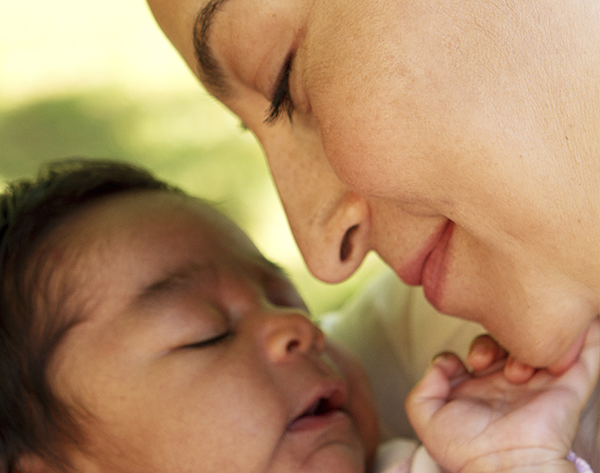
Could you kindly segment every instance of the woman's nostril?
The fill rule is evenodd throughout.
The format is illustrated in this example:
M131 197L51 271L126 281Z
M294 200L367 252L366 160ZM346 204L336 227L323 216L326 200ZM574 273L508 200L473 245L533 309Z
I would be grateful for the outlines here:
M353 234L358 230L359 225L355 225L347 229L342 240L340 247L340 251L339 256L341 262L345 262L352 253L352 245L353 247L352 238Z

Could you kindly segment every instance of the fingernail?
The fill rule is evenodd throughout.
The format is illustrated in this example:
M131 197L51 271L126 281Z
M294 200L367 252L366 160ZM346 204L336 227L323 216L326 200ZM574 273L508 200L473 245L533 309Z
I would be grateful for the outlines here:
M470 355L473 356L483 357L487 356L490 352L490 347L486 345L482 344L478 344L473 347L470 351Z
M430 361L429 365L432 366L442 362L448 359L451 355L449 352L439 352L439 353L433 356Z

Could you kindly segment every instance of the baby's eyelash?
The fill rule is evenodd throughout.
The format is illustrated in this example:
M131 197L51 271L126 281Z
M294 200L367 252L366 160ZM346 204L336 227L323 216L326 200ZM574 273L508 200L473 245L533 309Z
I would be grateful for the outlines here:
M212 338L183 346L182 348L187 349L192 349L210 347L208 346L214 345L226 339L231 335L231 331L227 331Z
M275 92L264 123L270 124L274 124L281 116L285 112L291 122L292 116L294 109L294 105L291 99L289 88L289 78L293 59L293 55L290 55L285 63Z

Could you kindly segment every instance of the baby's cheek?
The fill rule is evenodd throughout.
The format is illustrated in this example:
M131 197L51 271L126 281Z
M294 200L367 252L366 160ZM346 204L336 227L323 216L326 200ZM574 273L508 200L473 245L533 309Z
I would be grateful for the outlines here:
M338 344L328 340L326 354L332 361L335 369L341 373L347 383L348 393L347 409L354 419L360 436L365 446L365 450L369 461L373 458L379 441L379 427L374 398L367 373L359 359Z

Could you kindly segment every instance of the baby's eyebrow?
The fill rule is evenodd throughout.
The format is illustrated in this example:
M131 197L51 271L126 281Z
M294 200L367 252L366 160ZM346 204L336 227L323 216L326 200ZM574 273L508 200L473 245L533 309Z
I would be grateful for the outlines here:
M188 287L193 281L201 279L205 283L211 281L215 284L218 278L218 270L213 264L201 264L191 263L168 272L143 288L134 299L134 303L138 304L157 300L173 294L182 288Z
M218 266L212 262L189 262L160 274L137 292L131 301L131 306L136 307L152 306L167 301L178 294L194 288L202 287L204 291L214 292L220 283L220 272ZM248 262L252 261L251 265L256 269L260 268L276 278L289 280L288 274L278 265L258 254L249 258ZM243 268L240 262L239 271ZM246 270L250 269L246 265Z
M201 79L209 90L214 93L225 96L229 94L230 90L221 66L214 56L210 43L210 28L217 14L222 6L227 0L210 0L200 12L197 17L194 25L193 34L193 42L196 59L198 63L198 72Z

